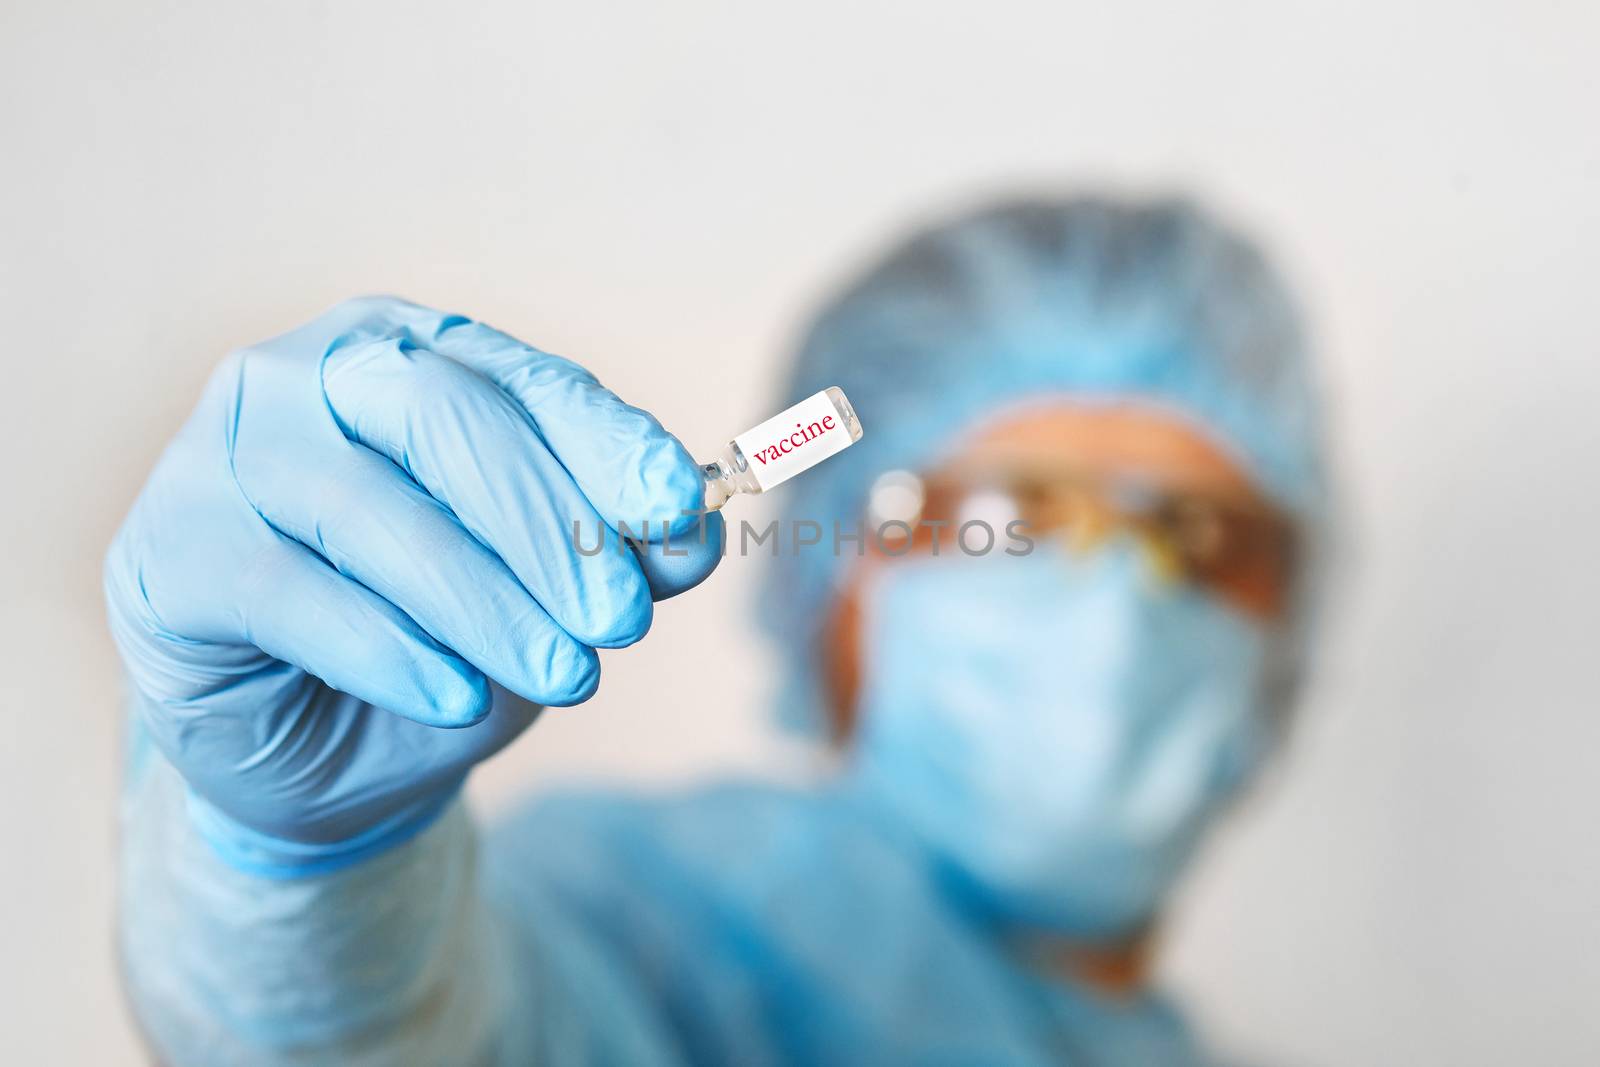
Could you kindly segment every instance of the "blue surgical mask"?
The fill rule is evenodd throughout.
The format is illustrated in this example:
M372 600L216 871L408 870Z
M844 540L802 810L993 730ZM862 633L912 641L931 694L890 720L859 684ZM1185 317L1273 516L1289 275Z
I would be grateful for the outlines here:
M1255 762L1265 732L1258 703L1265 637L1257 623L1197 592L1154 580L1133 546L1118 540L1083 558L1042 541L1029 556L907 560L885 568L867 593L866 663L855 772L871 797L913 832L970 902L994 919L1090 940L1128 935L1150 918L1208 821Z

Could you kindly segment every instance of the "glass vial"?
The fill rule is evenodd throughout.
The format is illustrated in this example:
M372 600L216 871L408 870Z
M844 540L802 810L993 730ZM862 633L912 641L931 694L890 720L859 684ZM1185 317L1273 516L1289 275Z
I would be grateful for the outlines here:
M858 441L863 433L859 420L842 390L837 385L820 391L731 440L713 461L701 464L705 482L705 508L716 511L731 497L740 493L760 493L786 481Z

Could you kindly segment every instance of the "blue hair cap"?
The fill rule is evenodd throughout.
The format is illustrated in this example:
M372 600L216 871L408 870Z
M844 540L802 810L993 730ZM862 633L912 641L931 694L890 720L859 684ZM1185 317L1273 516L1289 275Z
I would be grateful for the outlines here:
M860 443L783 488L779 520L851 525L863 518L870 485L886 469L925 469L955 437L997 411L1055 394L1093 401L1148 401L1187 416L1236 457L1261 490L1312 534L1321 522L1327 489L1323 468L1318 397L1301 319L1283 280L1253 243L1186 201L1079 197L1009 201L987 206L916 233L866 269L824 306L803 338L787 383L786 405L832 384L843 387L867 431ZM781 553L769 572L763 598L786 609L762 614L793 658L783 702L785 720L814 728L818 720L817 625L854 555L837 556L827 540L808 551Z

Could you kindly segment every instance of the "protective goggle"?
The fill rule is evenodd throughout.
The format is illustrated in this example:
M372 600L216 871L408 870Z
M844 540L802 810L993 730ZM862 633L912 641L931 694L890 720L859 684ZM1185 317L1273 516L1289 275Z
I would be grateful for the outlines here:
M950 467L925 476L897 470L885 473L874 483L869 500L869 517L889 555L967 550L962 530L976 521L1002 538L1058 539L1076 553L1090 553L1115 537L1126 536L1136 544L1150 574L1161 583L1185 583L1265 618L1279 614L1293 574L1295 531L1291 522L1265 504L1213 492L1166 487L1123 474L1109 475L1056 466Z

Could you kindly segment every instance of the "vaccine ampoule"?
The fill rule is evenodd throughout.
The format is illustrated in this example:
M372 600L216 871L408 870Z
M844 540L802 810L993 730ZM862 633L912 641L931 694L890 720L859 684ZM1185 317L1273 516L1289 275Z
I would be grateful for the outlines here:
M764 492L852 445L864 434L854 410L840 387L834 386L818 392L733 439L712 462L701 464L706 484L704 506L709 510L719 509L734 494Z

